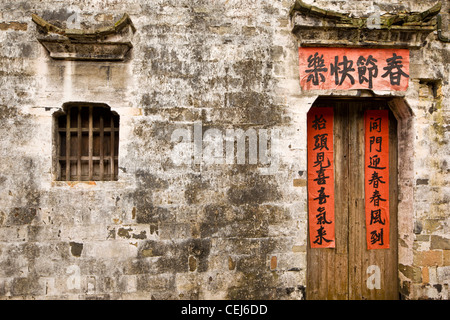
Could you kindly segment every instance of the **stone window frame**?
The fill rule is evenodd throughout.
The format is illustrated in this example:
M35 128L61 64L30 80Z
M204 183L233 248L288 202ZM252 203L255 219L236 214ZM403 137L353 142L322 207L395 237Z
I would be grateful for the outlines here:
M69 103L65 103L61 111L54 114L54 131L55 181L118 181L119 140L120 120L120 116L110 108L107 104L86 102L73 102ZM65 165L69 162L69 166Z

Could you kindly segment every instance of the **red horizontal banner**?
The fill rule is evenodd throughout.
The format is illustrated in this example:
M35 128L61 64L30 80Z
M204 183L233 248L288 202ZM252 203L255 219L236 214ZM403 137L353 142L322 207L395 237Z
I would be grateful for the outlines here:
M321 48L299 47L299 53L300 85L303 90L313 90L317 89L322 90L335 89L339 90L358 89L389 90L404 91L407 89L409 81L409 49L379 49L357 48Z

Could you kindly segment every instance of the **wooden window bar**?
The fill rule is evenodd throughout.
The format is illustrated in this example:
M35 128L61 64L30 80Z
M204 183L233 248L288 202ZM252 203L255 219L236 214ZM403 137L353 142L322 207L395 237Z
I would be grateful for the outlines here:
M58 161L59 169L59 175L58 179L64 181L106 181L117 180L118 176L118 153L119 131L119 116L110 111L109 107L89 105L74 105L68 107L66 114L58 117L57 122L57 132L59 139Z

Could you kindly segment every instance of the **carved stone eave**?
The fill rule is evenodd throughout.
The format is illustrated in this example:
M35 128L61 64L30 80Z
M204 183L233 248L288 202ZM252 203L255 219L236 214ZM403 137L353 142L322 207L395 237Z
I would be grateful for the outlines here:
M39 33L37 37L38 41L42 44L49 53L50 57L55 59L74 60L98 60L102 61L107 60L124 60L127 54L132 47L131 39L133 34L136 30L128 14L125 14L121 19L111 26L94 30L66 29L60 28L33 14L32 19L37 25Z
M436 21L435 17L439 12L441 8L441 3L439 2L431 8L423 12L415 13L386 14L380 17L377 25L368 25L368 18L353 18L346 14L328 10L321 9L304 3L300 0L297 0L291 9L290 14L293 26L292 32L298 39L301 46L325 46L342 47L346 46L359 47L375 47L380 48L384 47L397 48L417 48L421 47L430 33L436 30Z

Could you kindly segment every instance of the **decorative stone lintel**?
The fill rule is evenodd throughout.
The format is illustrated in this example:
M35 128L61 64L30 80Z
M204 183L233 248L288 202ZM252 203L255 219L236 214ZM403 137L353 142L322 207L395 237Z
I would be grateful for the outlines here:
M307 4L300 0L296 0L291 9L290 14L293 25L292 33L298 38L301 46L325 46L342 47L346 46L361 47L418 48L422 46L427 36L436 29L436 21L435 17L439 12L441 8L441 2L439 2L431 8L423 12L413 13L386 14L380 17L376 26L368 23L368 17L358 18L354 18L347 14L326 10Z
M46 49L51 57L55 59L74 60L97 60L101 61L106 60L124 60L126 55L132 47L131 39L132 35L136 30L128 14L124 14L121 19L111 26L94 30L64 29L60 28L33 14L32 19L37 25L39 33L37 39Z

